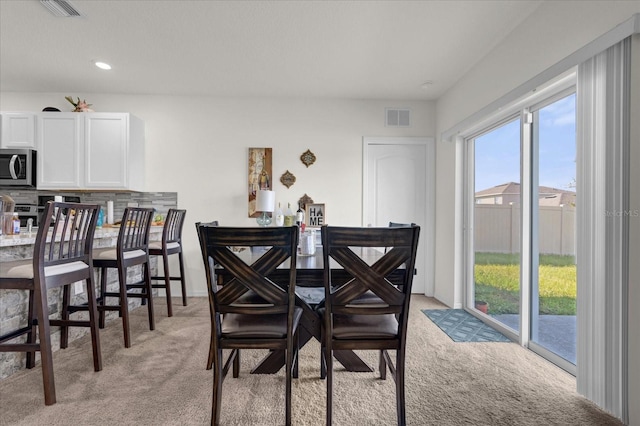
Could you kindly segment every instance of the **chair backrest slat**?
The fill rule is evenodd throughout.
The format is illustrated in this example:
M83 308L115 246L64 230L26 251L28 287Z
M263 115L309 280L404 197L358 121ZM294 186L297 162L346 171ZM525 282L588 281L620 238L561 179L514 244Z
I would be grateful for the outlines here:
M322 229L323 250L325 270L325 304L327 310L366 314L398 313L407 309L412 285L419 232L419 227L415 225L400 227L376 228L362 228L334 227L325 225ZM336 262L353 278L340 286L331 281L330 259ZM358 298L369 292L377 296L377 307L364 303L358 306ZM397 278L392 282L390 278L391 274L403 275L399 283ZM367 257L374 257L376 261L367 262ZM380 251L380 247L384 248L384 252Z
M42 222L43 226L38 227L34 249L34 268L38 268L76 261L82 261L90 263L95 228L100 207L96 204L68 203L49 201L46 206ZM51 224L51 226L44 225Z
M181 242L181 238L184 221L186 214L186 210L180 209L170 209L167 214L165 221L163 232L163 240L164 244L171 242Z
M121 254L128 251L139 250L148 251L149 234L152 218L155 210L151 208L127 207L124 212L117 241L117 249Z
M295 263L297 257L298 227L266 228L249 228L212 226L208 224L197 224L210 293L215 311L220 313L231 312L253 313L278 312L287 312L294 297L296 273ZM286 290L267 279L267 275L287 261L291 262L289 268L289 285ZM224 269L229 278L222 288L218 289L215 280L215 267ZM264 251L260 258L251 263L251 248ZM232 250L238 247L245 248L244 252L238 254ZM251 300L241 298L248 294L252 294ZM252 312L250 307L253 302L256 306Z

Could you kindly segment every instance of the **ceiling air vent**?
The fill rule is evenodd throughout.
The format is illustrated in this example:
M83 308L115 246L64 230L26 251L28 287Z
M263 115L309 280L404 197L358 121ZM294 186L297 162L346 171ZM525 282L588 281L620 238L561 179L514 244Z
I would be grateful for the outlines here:
M40 3L46 8L54 15L58 17L79 17L83 16L69 1L65 0L40 0Z
M388 127L410 127L410 109L386 108L385 107L386 119L385 125Z

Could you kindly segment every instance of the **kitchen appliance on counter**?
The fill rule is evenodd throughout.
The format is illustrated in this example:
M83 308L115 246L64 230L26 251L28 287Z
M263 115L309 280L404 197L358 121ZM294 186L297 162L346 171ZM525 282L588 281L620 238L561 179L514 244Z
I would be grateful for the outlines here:
M32 226L37 227L39 222L38 206L34 204L16 204L14 209L15 213L18 213L21 227L27 227L28 220L32 218Z
M36 178L36 170L37 154L35 150L29 149L0 149L0 186L8 186L35 187L37 183Z
M38 223L40 223L43 215L45 211L46 205L48 201L55 201L56 196L52 195L38 195L38 203L36 207L37 215L38 219ZM76 196L62 196L62 201L72 203L80 203L80 197Z

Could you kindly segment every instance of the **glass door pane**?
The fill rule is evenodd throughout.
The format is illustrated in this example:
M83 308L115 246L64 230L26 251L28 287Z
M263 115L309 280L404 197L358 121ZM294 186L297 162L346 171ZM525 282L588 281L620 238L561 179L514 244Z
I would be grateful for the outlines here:
M475 189L473 249L474 255L474 302L472 306L514 330L519 330L520 302L520 166L521 151L520 132L521 118L516 118L474 139L474 181Z
M534 113L534 136L537 140L538 156L538 203L532 203L534 208L538 207L537 240L538 253L531 253L538 258L537 279L532 281L531 342L541 346L573 364L576 362L576 260L575 255L576 179L575 92L542 108Z

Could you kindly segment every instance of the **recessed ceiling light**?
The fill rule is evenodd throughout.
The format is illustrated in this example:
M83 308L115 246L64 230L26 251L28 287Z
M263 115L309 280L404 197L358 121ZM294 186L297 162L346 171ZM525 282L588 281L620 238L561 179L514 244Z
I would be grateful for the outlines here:
M103 62L98 62L100 61L96 62L95 61L95 65L99 68L105 70L110 70L111 68L112 67L108 64Z

